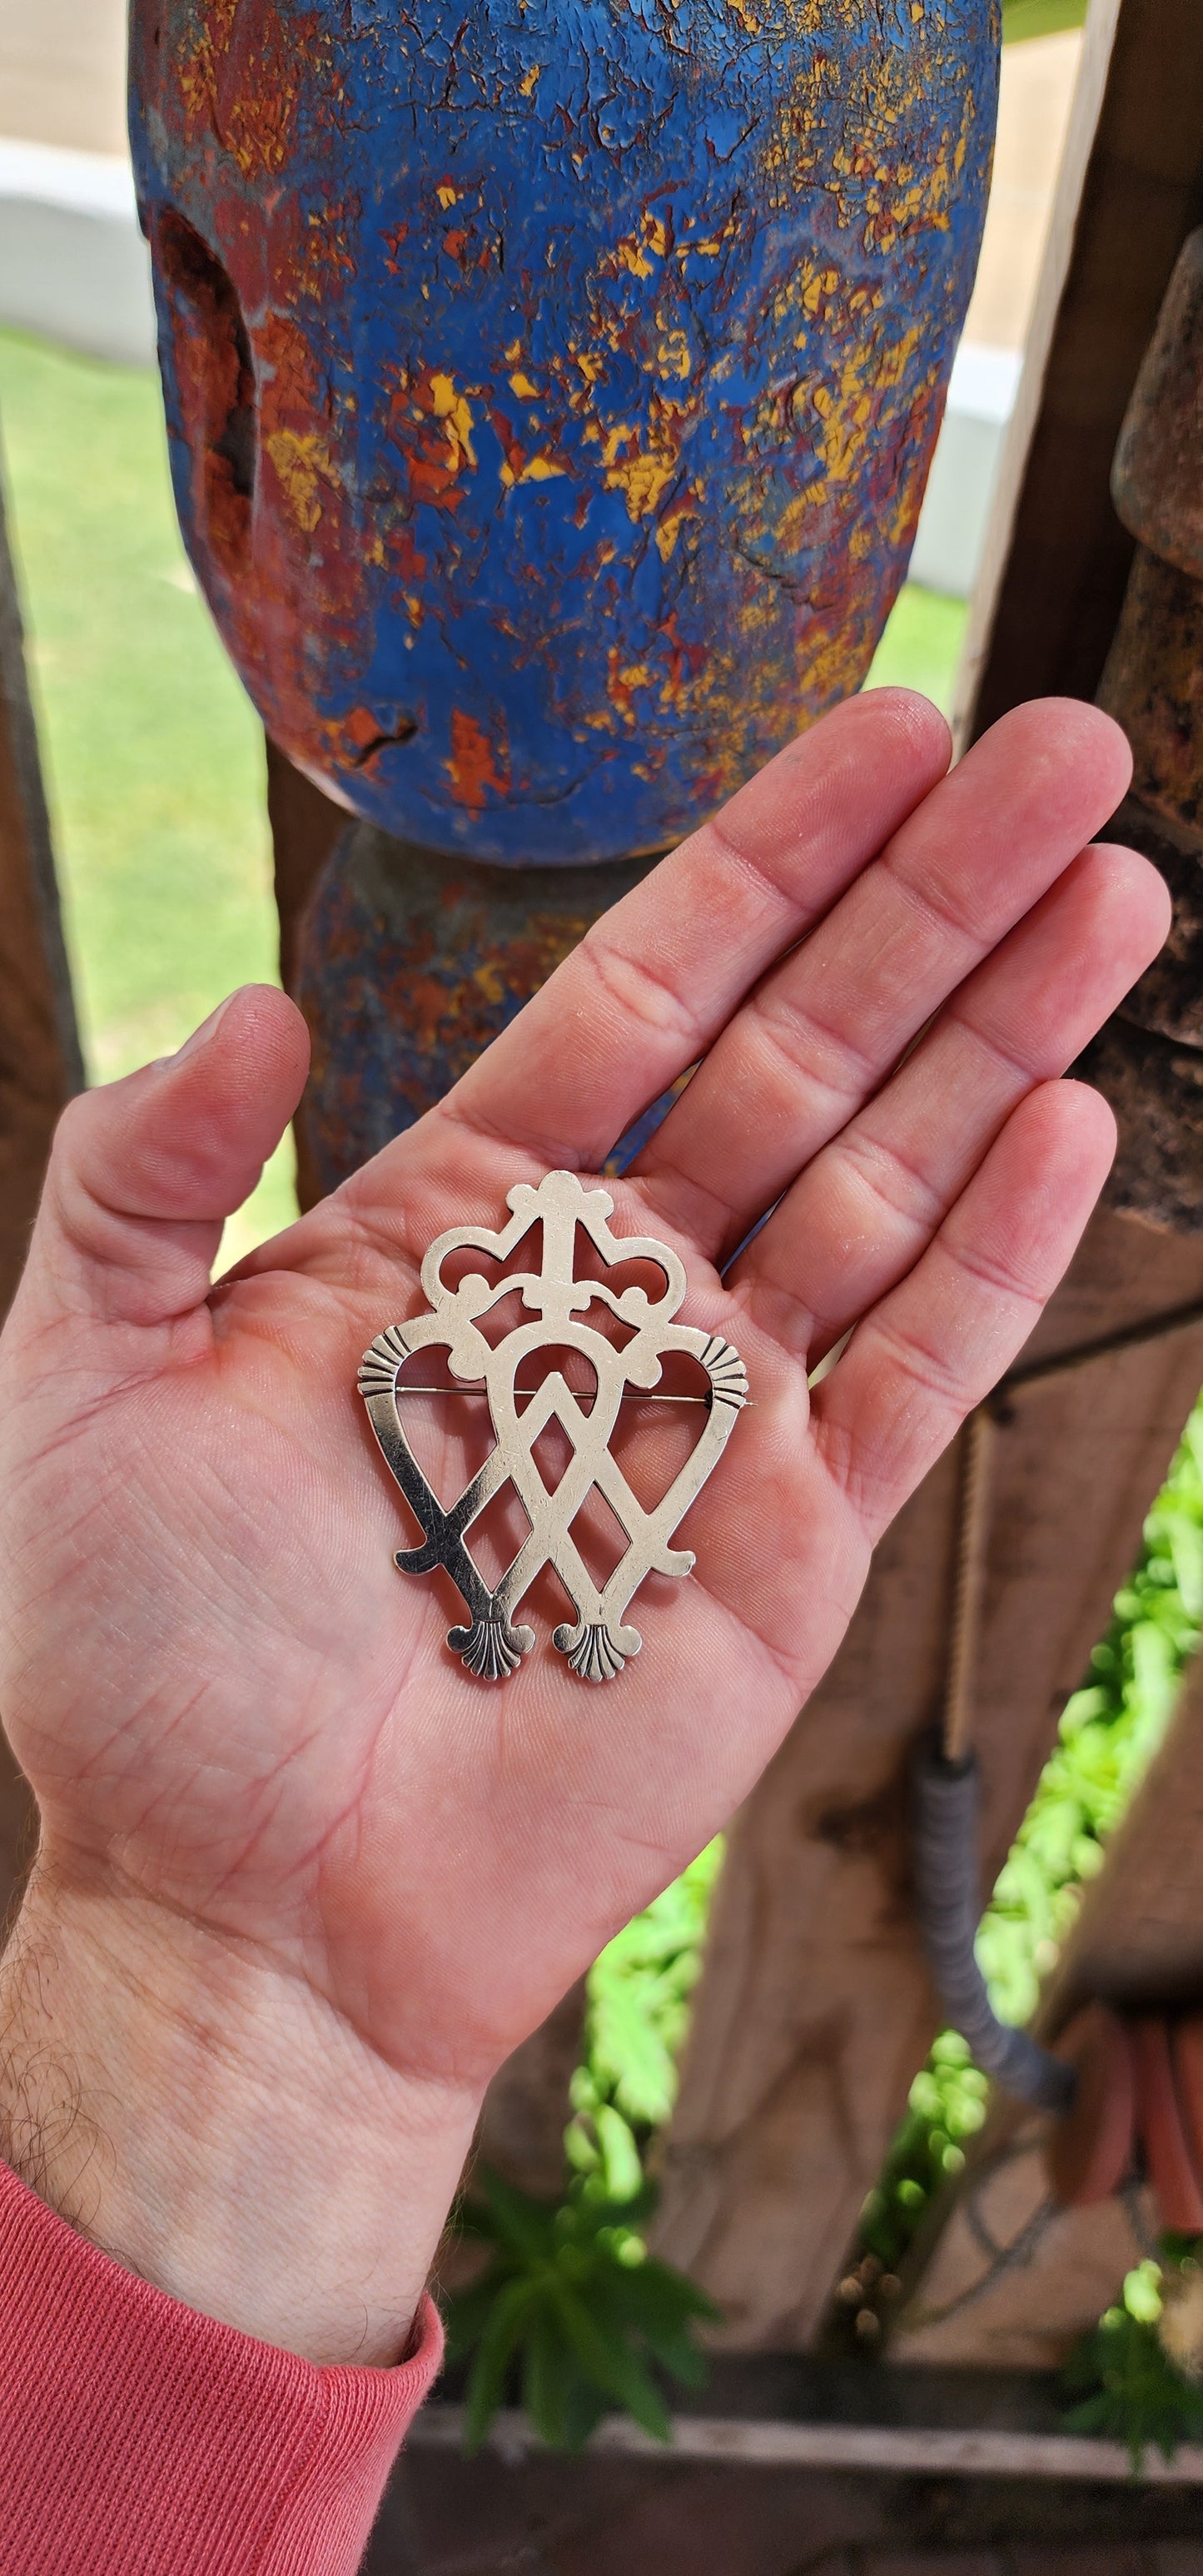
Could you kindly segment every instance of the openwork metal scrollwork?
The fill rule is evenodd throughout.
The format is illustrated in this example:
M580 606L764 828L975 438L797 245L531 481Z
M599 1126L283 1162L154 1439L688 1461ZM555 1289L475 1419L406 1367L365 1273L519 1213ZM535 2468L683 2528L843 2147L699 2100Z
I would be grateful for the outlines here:
M485 1680L505 1680L536 1643L531 1627L515 1624L515 1612L543 1568L553 1568L576 1610L576 1620L556 1627L553 1642L579 1676L594 1683L614 1679L642 1645L641 1634L624 1621L629 1602L650 1572L684 1578L696 1563L692 1553L672 1548L673 1533L713 1470L748 1395L748 1377L738 1352L721 1337L673 1321L687 1291L685 1271L675 1252L651 1237L614 1237L608 1224L615 1204L604 1188L586 1189L574 1173L560 1171L507 1192L511 1221L500 1231L466 1225L445 1231L429 1248L420 1275L430 1312L382 1331L363 1358L358 1381L382 1455L425 1534L421 1546L397 1552L395 1563L406 1574L447 1570L464 1600L470 1624L451 1628L448 1641L470 1672ZM659 1504L644 1508L609 1450L621 1404L636 1395L657 1402L663 1359L675 1352L697 1361L710 1381L700 1438ZM413 1454L401 1421L399 1393L481 1393L488 1403L496 1445L455 1502L444 1509ZM492 1591L468 1549L471 1526L508 1482L519 1497L531 1530ZM605 1498L629 1541L605 1583L595 1583L572 1535L572 1524L593 1489ZM472 1271L452 1289L442 1278L451 1255L475 1249L502 1266L536 1224L543 1230L541 1270L502 1273L493 1283ZM635 1284L616 1290L603 1278L574 1276L578 1227L609 1267L647 1262L659 1268L667 1285L659 1300ZM583 1398L556 1368L532 1388L518 1385L522 1367L547 1348L580 1352L593 1375L594 1390ZM413 1353L445 1346L453 1385L442 1391L399 1387L400 1372ZM562 1427L572 1454L559 1481L549 1490L534 1453L539 1436L553 1419ZM533 1318L491 1344L479 1324L498 1301L517 1292ZM621 1347L587 1320L589 1308L601 1304L628 1330Z

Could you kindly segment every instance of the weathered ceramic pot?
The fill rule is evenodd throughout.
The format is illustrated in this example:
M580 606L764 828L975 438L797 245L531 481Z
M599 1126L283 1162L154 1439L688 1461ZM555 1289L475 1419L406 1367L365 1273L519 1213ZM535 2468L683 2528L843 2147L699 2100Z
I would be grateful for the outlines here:
M506 0L132 0L132 128L141 203L154 254L173 468L189 550L226 642L268 727L287 752L373 822L419 846L504 864L591 862L665 848L809 717L859 685L902 577L977 257L995 113L998 29L996 0Z

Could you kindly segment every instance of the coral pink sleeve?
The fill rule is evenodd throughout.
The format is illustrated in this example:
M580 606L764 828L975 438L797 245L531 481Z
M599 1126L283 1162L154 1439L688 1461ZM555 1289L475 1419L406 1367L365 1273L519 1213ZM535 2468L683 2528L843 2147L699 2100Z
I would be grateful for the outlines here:
M425 2303L412 2357L393 2370L317 2367L194 2312L118 2266L74 2231L0 2164L0 2563L23 2576L354 2576L392 2461L439 2365L442 2338L435 2310Z

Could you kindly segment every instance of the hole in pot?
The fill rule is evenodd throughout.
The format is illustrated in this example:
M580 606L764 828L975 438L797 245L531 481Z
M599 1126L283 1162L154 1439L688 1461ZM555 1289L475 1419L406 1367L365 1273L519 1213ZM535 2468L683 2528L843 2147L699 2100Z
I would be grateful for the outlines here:
M243 569L249 550L256 467L256 387L250 343L233 281L199 234L181 216L169 210L156 214L152 227L152 251L160 279L166 290L171 322L171 351L181 430L192 458L193 500L199 538L217 566L229 576Z

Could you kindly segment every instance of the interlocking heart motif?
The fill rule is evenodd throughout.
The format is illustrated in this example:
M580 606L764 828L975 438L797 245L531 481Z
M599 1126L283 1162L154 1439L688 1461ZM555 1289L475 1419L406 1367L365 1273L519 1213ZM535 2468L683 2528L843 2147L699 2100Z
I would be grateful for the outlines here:
M395 1564L410 1575L445 1567L462 1595L471 1624L450 1629L448 1642L476 1677L503 1681L534 1646L534 1632L513 1620L524 1595L544 1567L554 1568L578 1615L555 1630L553 1642L579 1676L594 1683L611 1680L642 1647L640 1632L624 1622L629 1602L650 1572L685 1577L696 1558L670 1545L678 1524L715 1467L749 1391L739 1352L721 1337L673 1321L686 1293L686 1272L675 1253L651 1237L614 1237L608 1225L615 1203L603 1188L586 1189L574 1173L558 1171L506 1193L512 1221L499 1232L467 1225L447 1230L428 1248L420 1276L430 1312L382 1331L365 1354L357 1380L383 1457L424 1532L423 1545L396 1553ZM398 1397L400 1371L414 1352L445 1346L451 1376L487 1396L496 1445L454 1504L444 1509L417 1461L402 1426ZM621 1403L635 1393L654 1397L665 1356L677 1351L699 1362L711 1384L701 1438L662 1499L649 1509L639 1502L609 1449ZM520 1498L531 1528L514 1559L490 1592L468 1548L471 1525L508 1482ZM572 1536L572 1523L592 1488L611 1505L629 1544L605 1584L595 1583ZM606 1280L573 1276L578 1226L608 1266L648 1262L665 1275L665 1295L653 1301L639 1285L616 1291ZM542 1230L542 1269L502 1274L492 1285L477 1271L448 1287L442 1269L452 1254L475 1249L502 1266L536 1223ZM557 1369L530 1392L516 1386L522 1364L549 1347L580 1352L596 1382L587 1410ZM554 1418L567 1436L572 1455L558 1483L549 1490L534 1454L539 1435ZM515 1290L533 1317L491 1344L480 1327L480 1319ZM621 1349L586 1318L595 1304L605 1305L629 1332Z

